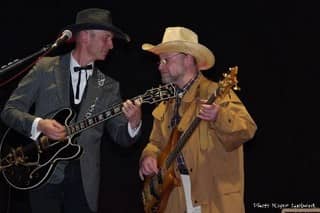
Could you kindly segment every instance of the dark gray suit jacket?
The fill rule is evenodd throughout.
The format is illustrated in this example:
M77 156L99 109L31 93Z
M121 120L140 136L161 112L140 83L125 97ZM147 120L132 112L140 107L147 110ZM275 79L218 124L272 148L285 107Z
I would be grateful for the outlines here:
M30 137L31 127L33 122L36 117L46 118L50 117L61 108L70 107L70 54L54 57L43 57L21 81L16 89L12 94L4 108L1 114L2 119L8 126L29 137ZM97 211L98 191L100 179L100 149L101 137L104 130L108 131L111 137L118 143L124 146L129 146L137 140L130 138L127 128L127 119L121 114L101 124L82 132L77 139L78 144L82 146L84 151L80 158L81 171L84 189L89 206L93 211ZM87 115L99 113L113 105L118 104L122 102L120 94L119 83L101 72L96 67L92 76L89 78L86 92L83 97L77 120L82 120ZM64 172L58 171L64 168L58 165L54 173L49 181L56 183L62 182ZM34 114L28 113L34 103Z

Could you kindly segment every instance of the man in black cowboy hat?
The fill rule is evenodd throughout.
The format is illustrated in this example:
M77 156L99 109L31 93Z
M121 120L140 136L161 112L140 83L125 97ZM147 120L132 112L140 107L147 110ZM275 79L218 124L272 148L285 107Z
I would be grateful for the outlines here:
M66 130L64 124L52 119L53 115L62 108L72 108L76 113L75 123L103 111L113 105L121 103L120 91L118 82L102 73L93 63L97 60L104 60L113 46L113 38L129 41L129 37L119 29L112 24L111 13L107 10L96 8L81 10L77 15L76 23L65 28L71 30L74 36L75 47L70 53L59 56L42 58L22 80L7 102L1 115L4 122L10 127L30 138L35 139L42 134L53 140L61 140L67 138L67 132L70 136L70 129ZM124 146L129 146L135 142L141 126L141 110L139 101L132 102L128 100L123 103L122 114L93 127L81 132L76 138L79 145L83 148L83 152L79 159L70 161L59 161L53 173L43 186L30 190L30 200L33 213L41 213L45 212L56 213L62 212L67 213L88 213L97 212L98 193L100 170L100 143L103 132L107 131L114 141ZM34 105L34 114L30 114L29 109Z

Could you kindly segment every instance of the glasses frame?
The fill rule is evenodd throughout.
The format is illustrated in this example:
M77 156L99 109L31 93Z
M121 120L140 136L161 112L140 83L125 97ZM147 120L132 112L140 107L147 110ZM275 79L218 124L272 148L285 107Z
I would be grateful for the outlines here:
M158 65L164 65L168 64L170 59L174 58L175 56L183 54L184 55L186 54L182 53L177 53L175 54L174 54L170 56L163 58L159 60Z

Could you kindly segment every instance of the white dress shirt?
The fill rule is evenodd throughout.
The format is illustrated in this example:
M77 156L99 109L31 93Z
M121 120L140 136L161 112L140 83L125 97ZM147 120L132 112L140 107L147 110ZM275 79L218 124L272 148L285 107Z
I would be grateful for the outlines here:
M93 69L87 70L76 72L74 71L74 67L79 66L80 66L78 63L71 54L70 68L71 74L71 81L73 90L74 98L74 102L75 104L79 104L81 102L87 83L87 81L89 78L93 73L94 66L93 62L87 65L92 64ZM81 77L79 95L79 99L76 98L77 85L79 77L79 72L80 72Z

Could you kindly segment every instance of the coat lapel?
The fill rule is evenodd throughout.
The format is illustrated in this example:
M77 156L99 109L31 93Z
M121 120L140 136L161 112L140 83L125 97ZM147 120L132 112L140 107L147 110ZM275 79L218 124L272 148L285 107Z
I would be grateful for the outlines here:
M68 55L61 56L57 63L56 69L57 69L55 73L57 89L58 89L58 95L61 102L64 106L66 102L67 104L65 105L70 106L70 60L70 54L66 54Z
M185 131L188 127L190 123L190 121L194 118L195 114L193 113L197 112L197 104L195 98L198 97L199 90L200 84L202 77L201 73L199 77L200 78L197 78L190 88L186 93L182 99L182 104L179 109L179 114L181 115L181 119L178 125L179 132L180 131Z
M208 91L210 82L206 80L203 76L204 75L200 75L200 76L194 83L188 92L184 96L182 101L188 103L186 104L187 108L188 109L184 110L183 109L184 113L180 112L181 115L182 113L182 117L179 123L178 127L179 131L184 132L190 127L190 123L195 119L195 113L197 114L199 111L199 105L195 99L197 97L201 98L202 99L207 99L208 97ZM199 125L200 146L202 150L207 150L210 145L209 142L211 140L207 139L210 137L208 129L208 122L204 121L200 121Z
M79 114L78 119L82 119L85 117L91 116L94 111L96 103L97 103L99 97L102 90L103 84L101 85L99 82L103 81L104 77L97 68L94 68L93 73L93 74L88 80L87 84L87 88L84 96L82 102Z

